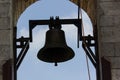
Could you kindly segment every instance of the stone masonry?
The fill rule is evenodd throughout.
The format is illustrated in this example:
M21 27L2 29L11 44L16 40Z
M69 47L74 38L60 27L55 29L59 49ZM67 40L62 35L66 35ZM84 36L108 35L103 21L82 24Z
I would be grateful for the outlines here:
M98 34L99 40L99 52L101 56L101 57L105 57L109 62L110 60L111 65L112 79L113 80L120 80L120 0L98 0L98 7L97 11L98 15L97 14L98 18L98 24L99 28L98 26L99 36Z
M103 57L109 61L110 61L111 64L112 80L120 80L120 0L97 0L97 18L98 34L99 42L98 40L99 47L99 51L100 57ZM2 66L7 60L12 58L13 52L12 50L13 46L13 35L12 37L13 31L13 13L12 9L13 3L12 1L14 0L0 0L0 80L4 80L2 78Z
M7 60L11 58L12 58L12 53L11 55L12 51L12 0L0 0L0 80L2 80L2 66L6 61Z

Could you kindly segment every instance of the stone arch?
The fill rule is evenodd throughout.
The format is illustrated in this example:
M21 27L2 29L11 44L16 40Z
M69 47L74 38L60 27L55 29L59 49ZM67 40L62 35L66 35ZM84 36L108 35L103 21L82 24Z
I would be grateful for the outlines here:
M32 4L37 1L39 0L13 0L13 10L14 8L13 15L14 15L13 18L14 22L14 26L15 26L19 17L22 13L22 11L23 13L25 9ZM96 25L97 24L96 19L96 0L80 0L80 7L86 11L89 16L91 20L93 25ZM77 5L78 5L77 1L78 3L78 0L69 0L72 2L76 4Z
M97 0L80 0L80 7L85 10L88 15L90 18L94 26L95 25L97 24L96 17L96 9L97 5L95 4L97 4ZM77 5L78 5L78 2L77 4L78 0L69 0L71 1Z
M26 8L38 0L13 0L13 22L15 27L17 22L17 21L20 16L24 11Z

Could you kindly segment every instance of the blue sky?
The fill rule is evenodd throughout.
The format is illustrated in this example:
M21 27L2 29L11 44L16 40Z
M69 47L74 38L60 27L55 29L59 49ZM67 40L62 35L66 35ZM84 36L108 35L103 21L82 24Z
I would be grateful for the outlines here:
M48 26L36 26L35 30L34 28L33 31L33 41L34 42L30 43L30 48L26 56L19 69L18 70L18 80L88 80L88 77L86 63L86 59L84 51L81 46L81 42L80 44L80 48L77 48L77 28L73 25L65 25L61 28L65 31L65 35L68 46L72 48L73 49L75 53L75 57L71 60L67 61L68 62L59 63L57 67L54 66L54 64L44 62L39 60L36 56L40 48L41 48L44 46L45 38L45 34L48 29ZM29 25L28 24L29 20L33 20L48 19L51 17L49 16L58 16L63 19L77 18L78 13L77 10L78 10L76 5L72 3L68 0L42 0L36 2L27 8L22 14L19 19L17 24L18 30L18 37L23 36L27 37L29 33L28 32ZM83 21L86 35L90 34L92 35L92 26L90 21L88 17L85 12L82 12L83 16ZM89 62L91 73L91 79L93 80L97 80L95 79L96 77L95 70L91 62ZM65 27L68 26L70 27Z

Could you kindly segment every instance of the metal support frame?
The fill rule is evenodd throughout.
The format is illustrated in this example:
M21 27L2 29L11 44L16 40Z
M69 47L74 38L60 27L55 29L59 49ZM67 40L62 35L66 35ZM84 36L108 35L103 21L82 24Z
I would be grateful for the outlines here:
M95 46L95 42L93 43L91 42L95 40L92 36L88 35L88 36L84 38L86 40L83 40L82 45L83 48L86 54L87 55L94 66L96 69L96 55L92 50L90 47L94 47Z
M74 24L78 29L78 48L79 46L79 41L82 41L82 46L84 50L86 53L86 54L89 58L92 63L96 69L97 73L99 73L99 56L96 50L94 53L90 47L95 47L93 48L97 49L96 46L97 48L96 44L97 46L97 41L95 40L98 40L94 37L89 35L87 36L83 36L82 33L82 28L81 23L82 25L82 20L80 19L59 19L59 17L55 17L57 18L55 20L52 16L50 19L51 20L29 20L29 37L26 38L22 37L18 39L16 39L16 29L13 31L15 31L14 35L15 33L15 37L14 40L15 38L14 42L15 40L14 45L14 59L15 65L14 67L16 71L17 71L26 54L29 48L29 43L32 42L33 37L32 36L32 30L38 25L49 25L49 28L52 28L52 26L56 25L60 24L58 25L70 24ZM18 57L16 57L16 50L19 48L21 48L21 51ZM97 80L99 80L98 77ZM16 72L15 73L16 75ZM99 74L98 75L99 77Z

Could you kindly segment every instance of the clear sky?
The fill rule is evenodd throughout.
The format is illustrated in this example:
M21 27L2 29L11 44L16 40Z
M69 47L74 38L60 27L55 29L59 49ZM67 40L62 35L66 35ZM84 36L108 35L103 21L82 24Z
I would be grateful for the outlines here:
M64 25L62 28L65 32L66 41L69 47L70 47L74 50L75 54L75 57L67 62L59 63L57 67L54 66L54 64L44 62L39 60L36 55L37 55L38 51L44 46L45 38L45 34L48 29L48 26L36 26L36 27L33 31L33 41L34 42L30 43L30 48L19 69L18 70L18 80L88 80L88 75L86 63L86 59L84 51L81 46L81 42L80 44L80 48L77 48L77 28L73 25ZM76 5L72 3L68 0L40 0L28 7L20 17L17 24L18 30L18 37L23 36L27 37L29 33L28 32L29 25L28 24L29 20L34 20L49 19L51 15L52 16L59 16L60 19L64 19L77 18L78 13L77 11L78 9ZM92 35L92 26L90 21L86 13L83 10L82 15L83 13L83 21L86 35L90 34ZM89 63L91 74L91 80L96 80L96 77L95 70L90 61ZM68 26L70 27L67 27Z

